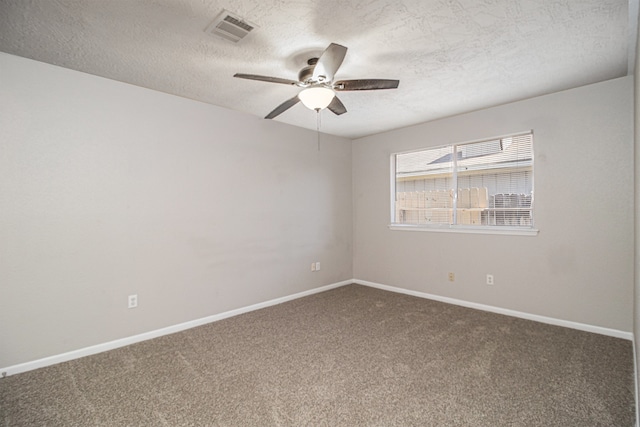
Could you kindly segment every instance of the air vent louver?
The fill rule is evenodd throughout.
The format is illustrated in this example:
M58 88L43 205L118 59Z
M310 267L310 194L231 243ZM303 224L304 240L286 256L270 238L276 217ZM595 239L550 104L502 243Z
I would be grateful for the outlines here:
M232 42L237 43L250 33L256 26L241 18L240 17L225 10L207 27L205 31L211 34Z

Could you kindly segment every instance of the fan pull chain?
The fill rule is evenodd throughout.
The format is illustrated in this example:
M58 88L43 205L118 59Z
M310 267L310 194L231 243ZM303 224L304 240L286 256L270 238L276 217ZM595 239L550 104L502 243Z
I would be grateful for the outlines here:
M321 120L320 109L316 109L317 117L317 128L316 126L317 133L317 148L319 152L320 150L320 130Z

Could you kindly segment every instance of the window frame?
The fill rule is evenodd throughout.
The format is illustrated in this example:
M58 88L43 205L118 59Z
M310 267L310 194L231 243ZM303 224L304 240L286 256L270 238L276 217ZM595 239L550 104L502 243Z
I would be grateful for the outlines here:
M533 139L534 133L532 129L526 131L469 141L446 144L399 152L391 153L390 158L390 222L388 226L389 230L402 231L408 231L458 233L477 234L517 235L526 236L534 236L538 235L539 231L536 227L535 219L535 203L531 203L532 222L531 226L511 226L452 224L405 224L396 222L396 182L397 178L396 174L397 160L398 155L413 153L446 147L450 147L453 154L458 146L485 142L530 134ZM535 148L532 140L532 145L531 168L534 175L531 192L533 197L535 184ZM457 173L452 173L452 187L457 188ZM453 156L455 164L456 156Z

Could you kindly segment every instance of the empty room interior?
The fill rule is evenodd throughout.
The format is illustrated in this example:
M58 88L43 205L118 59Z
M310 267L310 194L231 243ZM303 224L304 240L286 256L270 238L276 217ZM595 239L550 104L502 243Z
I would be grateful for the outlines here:
M640 103L638 55L638 0L371 0L367 1L217 0L1 0L0 11L0 424L8 426L133 425L166 426L359 426L638 426L638 335L640 331Z

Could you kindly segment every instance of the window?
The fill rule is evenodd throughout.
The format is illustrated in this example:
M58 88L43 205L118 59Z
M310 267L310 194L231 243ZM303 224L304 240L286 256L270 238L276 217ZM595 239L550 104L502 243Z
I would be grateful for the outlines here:
M488 230L509 229L533 229L533 133L528 133L470 143L443 146L412 152L392 155L392 180L395 184L392 196L392 225L399 225L411 228L482 229Z

